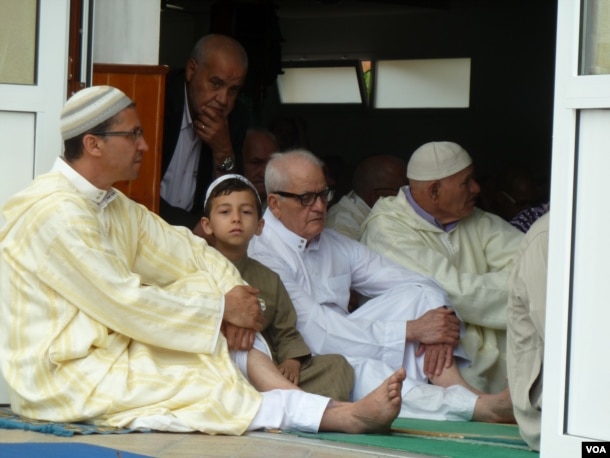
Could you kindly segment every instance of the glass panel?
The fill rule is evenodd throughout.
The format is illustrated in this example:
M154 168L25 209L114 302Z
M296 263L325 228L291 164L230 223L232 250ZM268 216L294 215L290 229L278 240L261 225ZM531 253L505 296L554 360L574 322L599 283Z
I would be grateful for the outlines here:
M471 59L467 58L455 59L396 60L381 61L377 62L375 88L375 108L467 108L469 104Z
M584 0L583 5L583 13L581 62L580 75L593 75L610 74L610 2L606 0Z
M602 348L610 346L610 337L607 329L610 318L610 308L606 306L608 275L608 259L610 255L610 247L607 242L607 229L610 224L610 214L602 209L607 208L607 199L599 186L607 181L607 172L610 167L608 148L610 141L610 110L583 110L580 115L579 138L577 162L574 239L572 280L570 361L567 402L569 415L567 433L591 440L610 441L610 396L607 396L610 365L600 362L597 356Z
M38 4L37 0L2 0L0 19L0 83L31 85L35 84L36 54L36 23Z
M283 68L283 74L278 75L277 82L281 102L285 104L303 103L338 103L363 104L358 79L358 69L354 66L345 66L343 67L315 67Z

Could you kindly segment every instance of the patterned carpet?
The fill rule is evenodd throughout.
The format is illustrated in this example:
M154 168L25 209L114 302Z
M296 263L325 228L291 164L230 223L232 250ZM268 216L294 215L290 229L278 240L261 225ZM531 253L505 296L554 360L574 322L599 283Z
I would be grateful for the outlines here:
M284 430L282 434L296 435L300 437L370 446L452 458L539 458L539 453L530 450L521 438L516 425L495 424L472 422L456 422L403 419L399 418L393 423L391 434L363 434L321 433L315 434ZM0 428L9 429L20 429L61 436L71 436L81 434L124 434L138 432L130 429L99 426L82 423L57 423L27 419L14 414L9 407L0 407ZM4 456L35 456L24 450L17 455L6 455L6 446L0 448L0 458ZM19 444L25 446L29 444Z
M0 428L5 429L19 429L61 436L72 436L76 434L123 434L135 432L135 430L123 428L116 428L104 426L99 426L82 423L58 423L28 419L13 413L10 407L0 407Z

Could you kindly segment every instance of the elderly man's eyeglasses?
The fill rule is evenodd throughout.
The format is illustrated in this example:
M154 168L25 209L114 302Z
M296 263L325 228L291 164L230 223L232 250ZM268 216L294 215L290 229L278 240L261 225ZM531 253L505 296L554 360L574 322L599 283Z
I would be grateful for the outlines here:
M288 192L280 191L276 191L271 194L278 194L283 197L288 197L293 198L299 200L302 206L310 206L314 205L318 197L319 197L324 204L327 204L333 198L334 194L334 189L328 188L316 193L311 192L300 194L296 194Z
M133 141L135 142L142 138L144 133L143 129L137 128L131 131L118 131L96 132L91 132L92 135L103 136L117 136L132 137Z

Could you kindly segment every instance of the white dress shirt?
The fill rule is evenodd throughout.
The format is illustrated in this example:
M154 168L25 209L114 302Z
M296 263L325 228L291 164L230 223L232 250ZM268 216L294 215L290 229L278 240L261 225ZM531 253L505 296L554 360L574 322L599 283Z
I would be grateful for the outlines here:
M171 205L189 211L193 208L202 141L196 134L194 129L193 122L188 107L188 102L185 102L180 132L173 156L167 169L162 179L160 190L160 194L163 199ZM185 89L185 100L188 100Z

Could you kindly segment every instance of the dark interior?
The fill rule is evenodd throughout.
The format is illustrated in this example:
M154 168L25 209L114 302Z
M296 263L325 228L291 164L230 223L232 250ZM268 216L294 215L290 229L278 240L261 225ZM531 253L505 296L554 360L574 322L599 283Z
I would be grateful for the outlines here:
M435 140L449 140L461 143L473 156L478 175L482 179L513 163L525 165L545 184L550 172L554 83L557 0L385 0L375 1L353 0L217 1L195 0L164 0L162 4L160 62L171 67L183 66L195 41L208 32L220 32L233 35L246 46L250 61L250 75L243 96L251 106L253 123L266 128L278 118L289 118L298 124L302 144L319 156L332 156L347 169L362 158L375 153L393 154L406 159L422 143ZM467 57L472 58L470 107L462 109L371 109L364 106L317 105L283 105L279 103L275 80L284 62L325 60L450 58Z

